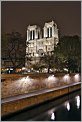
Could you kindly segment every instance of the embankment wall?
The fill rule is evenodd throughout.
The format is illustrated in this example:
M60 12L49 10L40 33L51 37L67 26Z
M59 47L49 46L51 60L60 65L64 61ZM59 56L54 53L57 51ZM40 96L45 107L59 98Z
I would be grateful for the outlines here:
M2 116L5 115L18 111L23 109L27 107L33 106L37 104L42 103L46 101L50 100L54 98L56 98L69 93L80 89L81 88L81 84L79 83L75 85L70 85L68 88L68 86L61 88L63 89L58 89L50 92L44 93L37 95L36 95L26 98L15 100L11 102L6 102L1 104L1 114Z

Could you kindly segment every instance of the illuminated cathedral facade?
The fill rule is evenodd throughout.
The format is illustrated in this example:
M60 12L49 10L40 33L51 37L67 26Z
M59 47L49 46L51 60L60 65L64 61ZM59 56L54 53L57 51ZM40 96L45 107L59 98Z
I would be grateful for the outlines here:
M56 46L58 44L59 40L58 31L57 24L53 21L45 23L43 28L42 30L39 26L35 25L31 25L33 26L29 25L27 28L27 35L26 46L26 50L25 63L25 67L28 67L28 58L31 57L31 64L34 64L38 62L40 57L43 56L45 55L43 54L52 54L52 53L54 50L54 46Z

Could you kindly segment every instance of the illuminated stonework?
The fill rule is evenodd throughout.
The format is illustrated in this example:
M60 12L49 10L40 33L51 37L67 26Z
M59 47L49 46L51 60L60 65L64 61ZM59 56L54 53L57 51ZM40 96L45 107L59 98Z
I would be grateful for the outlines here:
M27 33L26 48L26 59L25 66L27 67L28 64L27 59L28 57L32 57L32 59L31 63L35 63L35 61L38 62L39 57L45 55L43 54L48 54L52 53L53 49L54 51L54 46L56 46L59 41L58 32L57 24L55 23L53 22L55 21L50 21L52 22L45 23L43 30L42 32L40 28L41 27L36 26L38 25L34 25L30 26L30 24L27 28ZM36 59L37 57L37 61Z

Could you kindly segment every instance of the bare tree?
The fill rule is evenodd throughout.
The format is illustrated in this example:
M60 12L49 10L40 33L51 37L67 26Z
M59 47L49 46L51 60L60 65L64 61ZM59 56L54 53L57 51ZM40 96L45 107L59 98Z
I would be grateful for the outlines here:
M24 66L25 62L25 48L26 50L25 45L25 41L22 36L19 32L11 32L13 33L6 34L6 38L5 38L7 42L7 46L6 50L5 54L6 52L6 57L9 59L12 64L12 66L15 72L15 69L18 67Z

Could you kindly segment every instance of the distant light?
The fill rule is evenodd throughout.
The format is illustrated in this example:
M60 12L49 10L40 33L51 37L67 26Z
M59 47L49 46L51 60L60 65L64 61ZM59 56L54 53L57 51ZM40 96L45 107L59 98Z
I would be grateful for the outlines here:
M9 68L6 69L9 70Z
M30 72L30 70L27 71Z
M10 75L10 71L9 69L9 73Z
M13 70L13 68L10 68L10 70Z
M43 69L46 70L47 70L47 68Z
M33 68L30 69L33 70Z
M22 69L16 69L16 72L20 72Z
M22 70L25 70L27 68L23 67L22 66Z
M52 71L52 69L49 70Z
M36 58L37 57L40 55L36 54Z
M55 114L53 112L51 115L51 120L55 120Z
M47 70L49 69L45 68L44 67L43 72L47 72Z
M67 68L63 68L65 69L63 70L68 72L68 69Z

